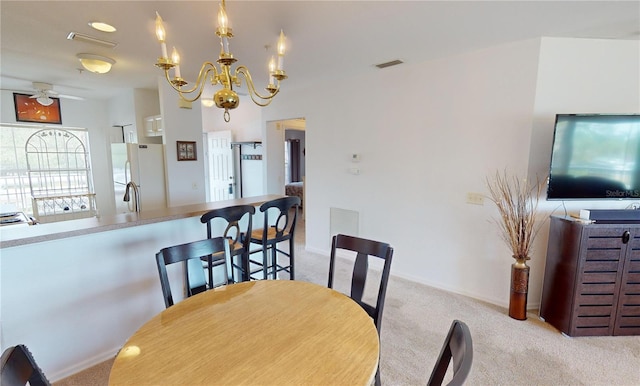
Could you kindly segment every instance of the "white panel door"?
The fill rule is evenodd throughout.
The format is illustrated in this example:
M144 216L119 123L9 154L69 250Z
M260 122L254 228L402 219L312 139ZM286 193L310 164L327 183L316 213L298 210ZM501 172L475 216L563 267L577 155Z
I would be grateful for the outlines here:
M235 198L236 184L234 173L233 154L231 146L232 138L231 131L215 131L207 133L208 152L209 194L210 196L208 201L221 201Z

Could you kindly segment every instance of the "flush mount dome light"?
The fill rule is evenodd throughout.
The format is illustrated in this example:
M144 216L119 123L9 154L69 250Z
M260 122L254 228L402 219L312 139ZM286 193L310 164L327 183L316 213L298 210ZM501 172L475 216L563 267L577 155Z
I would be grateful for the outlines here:
M104 32L115 32L116 28L110 24L98 21L92 21L88 23L88 25L97 30Z
M113 59L106 57L98 55L92 54L81 53L77 55L83 67L87 70L95 73L102 74L109 72L112 66L116 62Z

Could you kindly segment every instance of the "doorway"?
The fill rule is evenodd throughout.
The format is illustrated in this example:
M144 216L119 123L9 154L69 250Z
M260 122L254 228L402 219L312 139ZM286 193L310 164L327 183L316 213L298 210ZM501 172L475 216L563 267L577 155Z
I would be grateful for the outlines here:
M278 151L269 154L277 155L278 161L274 160L273 167L279 170L271 170L275 173L269 176L280 176L277 179L279 185L278 190L289 196L296 196L300 197L302 204L302 215L304 218L305 208L306 156L306 120L303 118L297 118L270 122L269 127L274 127L273 132L278 136L273 138L278 145Z
M208 178L207 188L207 202L226 200L236 198L236 182L235 177L232 146L232 136L231 131L215 131L205 133L207 146L207 160L205 174Z

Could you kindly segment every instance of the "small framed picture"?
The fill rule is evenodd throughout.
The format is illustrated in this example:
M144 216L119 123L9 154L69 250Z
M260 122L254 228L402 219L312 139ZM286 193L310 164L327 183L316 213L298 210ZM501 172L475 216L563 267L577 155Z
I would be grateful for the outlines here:
M177 141L177 161L190 161L197 160L196 141Z
M54 102L47 106L43 105L30 95L27 94L13 93L14 99L16 122L36 122L43 123L62 124L59 98L50 97L49 99Z

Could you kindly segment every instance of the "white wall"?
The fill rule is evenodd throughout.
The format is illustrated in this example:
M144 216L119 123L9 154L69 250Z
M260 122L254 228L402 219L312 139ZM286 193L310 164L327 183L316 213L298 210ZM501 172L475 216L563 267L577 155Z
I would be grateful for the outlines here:
M123 91L117 96L113 97L108 100L109 123L111 128L111 132L120 130L120 128L112 128L117 125L124 126L122 129L124 132L125 142L132 143L137 143L142 136L138 129L138 123L136 118L134 92L133 89Z
M272 121L289 117L305 117L307 124L306 249L327 254L330 248L329 213L331 207L358 211L360 236L390 242L395 248L393 274L506 306L508 302L511 253L503 244L491 219L498 215L487 199L483 207L466 203L466 192L486 193L485 178L499 170L507 169L525 176L527 172L546 173L546 155L550 147L549 116L567 109L610 110L613 104L625 112L638 111L638 45L573 39L544 39L518 42L419 64L406 64L357 78L338 80L341 93L335 93L336 84L316 85L312 88L283 90L270 108L264 110L265 121ZM529 306L539 305L546 249L546 229L542 229L532 260ZM575 89L553 96L558 79L572 74L588 84L606 85L607 92L590 98L590 89ZM361 153L360 175L348 174L351 153ZM545 141L532 137L532 130L542 119ZM268 146L267 169L276 165L276 154ZM636 85L623 93L612 93L622 83ZM278 193L278 184L270 184L268 193ZM265 135L268 139L276 130L267 126ZM576 105L559 103L573 97ZM605 97L611 100L603 106L600 99Z
M204 167L205 157L202 130L202 117L201 106L199 102L192 103L192 109L187 109L178 107L179 96L166 81L163 77L159 77L158 82L161 114L163 118L164 132L163 139L166 153L167 193L169 207L206 202L205 168ZM195 141L197 148L197 161L177 161L177 141Z
M274 194L284 194L284 183L285 179L284 168L284 151L285 129L279 123L274 121L267 121L263 134L263 174L263 179L265 188L265 192L271 192Z
M159 95L157 90L141 89L133 89L133 97L135 105L135 115L138 139L138 143L162 144L162 137L159 136L155 137L149 137L145 135L146 128L144 118L160 114Z

